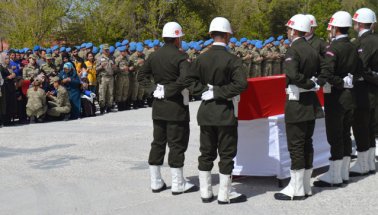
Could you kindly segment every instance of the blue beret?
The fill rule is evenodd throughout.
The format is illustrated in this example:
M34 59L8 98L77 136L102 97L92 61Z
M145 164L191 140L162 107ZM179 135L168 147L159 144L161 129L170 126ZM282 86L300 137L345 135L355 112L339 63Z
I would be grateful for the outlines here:
M49 54L53 53L52 52L52 50L50 49L46 49L46 53Z
M138 46L142 46L145 45L141 42L138 42L137 45Z
M88 49L93 47L93 44L91 43L87 43L85 48L87 48Z
M280 42L278 41L274 41L274 45L277 46L281 45L280 44Z
M198 42L199 46L200 45L204 43L204 42L205 41L201 40L199 41Z
M149 49L150 48L153 48L154 47L154 43L152 42L148 44Z
M99 50L98 49L97 47L93 47L92 52L93 54L97 54Z
M209 40L208 40L204 42L204 46L206 47L210 45L211 44L213 43Z
M156 39L156 40L153 41L153 45L155 46L159 46L160 42L160 41Z
M113 52L114 54L115 48L114 46L110 46L109 48L109 52L112 54Z
M236 43L238 40L234 37L230 39L231 44L232 43Z
M240 41L240 43L243 43L248 41L248 39L246 38L241 38Z
M82 43L84 44L81 44L80 48L86 48L86 43Z
M279 41L283 39L283 36L281 34L278 38L277 36L277 40Z
M116 48L120 47L121 46L122 46L121 42L116 42L115 45Z
M236 46L239 46L237 47L241 46L241 42L236 42Z
M70 52L72 50L69 46L67 49L66 47L66 52Z
M261 41L257 41L259 42L256 42L255 47L259 49L263 48L263 45Z
M40 46L36 45L35 45L33 49L33 51L39 51L40 50Z
M132 52L136 51L136 45L134 44L130 44L129 50Z
M147 39L149 40L145 40L144 43L144 45L149 45L151 42L151 40Z
M65 47L61 47L60 50L60 52L65 52L66 50L66 48Z
M288 39L287 38L284 42L284 44L288 44L286 45L290 44L290 40Z
M122 46L117 49L121 52L125 52L127 50L126 47L127 46Z
M126 39L122 41L121 45L125 46L126 45L130 42Z
M182 45L182 49L185 51L187 51L189 48L188 44L184 43Z
M201 51L202 50L202 46L201 48L200 44L196 43L195 45L194 43L194 49L197 51Z
M137 45L136 50L139 52L143 52L144 51L144 47L140 45Z

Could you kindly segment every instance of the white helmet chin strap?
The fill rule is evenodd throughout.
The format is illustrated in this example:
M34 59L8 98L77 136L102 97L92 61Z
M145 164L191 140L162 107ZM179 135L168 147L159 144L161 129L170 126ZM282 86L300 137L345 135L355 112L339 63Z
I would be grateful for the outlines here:
M331 33L332 38L335 38L336 36L336 29L337 28L333 27L332 26Z
M290 38L292 42L294 35L294 29L292 29L291 32L290 37L292 38Z

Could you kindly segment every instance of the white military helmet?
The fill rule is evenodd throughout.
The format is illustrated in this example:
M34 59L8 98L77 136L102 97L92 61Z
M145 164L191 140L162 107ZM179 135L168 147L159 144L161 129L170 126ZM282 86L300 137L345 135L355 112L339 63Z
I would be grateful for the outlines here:
M178 38L184 36L184 34L182 30L182 27L176 22L169 22L165 24L163 29L162 36L164 38Z
M233 33L230 22L225 18L223 17L217 17L213 19L210 25L209 32L217 31L220 32L228 33L233 34Z
M339 11L335 13L330 20L330 21L328 24L328 30L331 30L332 28L332 26L337 27L351 27L353 26L352 22L352 18L350 14L348 12L344 11Z
M311 31L311 22L309 18L305 15L301 14L298 14L294 16L287 22L286 26L295 30L307 33Z
M311 25L311 27L317 27L318 26L317 23L316 18L314 16L310 14L306 14L306 17L310 19Z
M359 23L376 23L377 21L375 12L368 8L362 8L358 10L354 13L353 20Z

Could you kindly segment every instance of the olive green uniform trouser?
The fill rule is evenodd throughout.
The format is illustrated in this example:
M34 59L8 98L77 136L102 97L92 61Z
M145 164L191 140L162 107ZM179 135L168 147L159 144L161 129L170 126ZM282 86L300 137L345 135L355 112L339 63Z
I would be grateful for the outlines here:
M167 143L169 148L168 159L168 163L171 168L180 168L184 166L185 155L184 154L186 151L188 146L190 129L189 126L189 121L181 121L177 122L160 120L153 120L153 136L154 140L151 144L151 148L148 161L150 165L163 165L164 159Z

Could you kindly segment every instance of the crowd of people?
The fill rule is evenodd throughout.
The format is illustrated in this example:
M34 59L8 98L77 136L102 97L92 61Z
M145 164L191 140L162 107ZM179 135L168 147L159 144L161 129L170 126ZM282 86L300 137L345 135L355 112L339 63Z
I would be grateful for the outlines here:
M158 40L146 40L142 42L130 42L126 39L116 43L112 46L105 44L96 47L90 42L84 43L79 46L69 47L55 45L49 48L43 48L37 45L32 49L27 48L6 50L1 53L1 85L0 110L1 116L0 125L26 124L32 122L42 122L46 120L60 120L77 119L83 117L95 116L98 105L101 114L116 110L121 111L151 106L153 98L151 94L153 83L148 87L142 87L138 82L137 77L140 69L151 54L165 44ZM282 73L281 67L289 42L280 36L276 38L272 37L264 41L230 38L228 50L242 59L247 77L269 76ZM193 61L200 55L206 52L212 45L213 39L202 41L181 42L181 51L187 54L188 58Z

